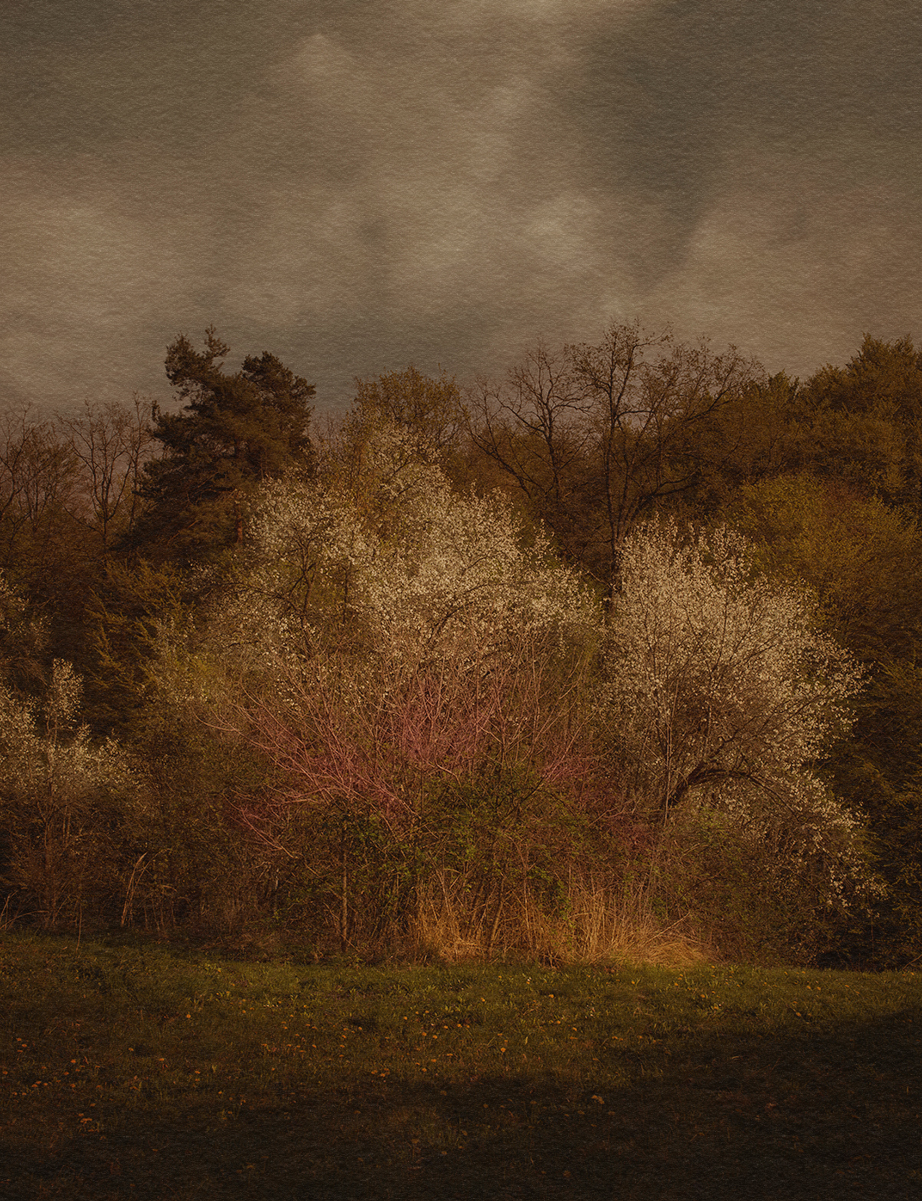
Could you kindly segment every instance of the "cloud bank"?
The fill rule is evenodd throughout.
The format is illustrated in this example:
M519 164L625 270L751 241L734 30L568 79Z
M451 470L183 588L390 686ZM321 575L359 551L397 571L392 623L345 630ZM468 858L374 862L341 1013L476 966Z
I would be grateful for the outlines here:
M4 110L14 116L0 142L2 302L0 396L56 406L147 391L162 395L164 347L180 330L195 338L212 322L239 355L268 348L317 384L320 406L347 402L352 379L408 365L468 376L500 370L536 337L593 339L611 319L673 325L679 335L735 344L773 369L802 375L853 353L866 329L886 337L922 332L915 264L922 233L920 173L914 144L922 115L922 10L905 0L816 4L713 0L457 0L438 6L414 0L345 5L341 0L207 0L203 3L86 0L65 14L54 0L12 1L3 16Z

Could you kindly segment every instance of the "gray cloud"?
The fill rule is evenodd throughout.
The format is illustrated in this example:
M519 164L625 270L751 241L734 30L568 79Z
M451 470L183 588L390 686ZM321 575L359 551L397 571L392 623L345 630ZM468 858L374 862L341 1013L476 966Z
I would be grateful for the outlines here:
M57 404L163 389L163 348L180 329L195 337L212 321L240 355L267 347L317 383L320 404L347 400L351 378L407 365L469 374L498 369L535 338L593 338L610 318L672 323L683 337L707 334L799 375L851 354L866 328L889 336L919 329L920 299L913 272L922 210L914 141L919 125L922 15L905 0L828 4L644 0L461 0L442 6L411 0L363 4L267 0L265 4L83 1L67 10L46 0L12 5L6 15L5 109L16 117L0 147L4 274L1 377L7 396Z

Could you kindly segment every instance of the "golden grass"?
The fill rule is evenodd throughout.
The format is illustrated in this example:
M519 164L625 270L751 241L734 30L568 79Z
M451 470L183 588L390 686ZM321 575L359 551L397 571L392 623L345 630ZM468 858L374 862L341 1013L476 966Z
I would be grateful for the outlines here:
M551 916L529 888L494 892L479 900L472 896L471 884L458 874L438 873L421 892L410 933L411 951L421 958L437 958L445 962L481 961L507 954L553 964L605 964L631 962L680 967L715 961L716 956L695 933L689 919L666 923L656 916L642 888L616 896L604 886L591 883L574 883L559 914Z

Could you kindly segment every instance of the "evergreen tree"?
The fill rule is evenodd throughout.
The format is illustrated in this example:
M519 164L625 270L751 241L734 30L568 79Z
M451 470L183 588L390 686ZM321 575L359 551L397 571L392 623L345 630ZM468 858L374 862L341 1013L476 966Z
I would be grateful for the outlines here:
M183 404L181 412L169 413L154 405L153 436L163 446L163 454L145 465L140 493L150 506L138 525L133 547L154 558L187 561L209 557L244 540L244 500L260 482L292 472L311 473L315 456L308 432L315 389L269 353L245 358L240 371L231 375L223 370L223 360L229 349L211 327L206 331L204 352L198 352L183 334L168 347L165 372Z

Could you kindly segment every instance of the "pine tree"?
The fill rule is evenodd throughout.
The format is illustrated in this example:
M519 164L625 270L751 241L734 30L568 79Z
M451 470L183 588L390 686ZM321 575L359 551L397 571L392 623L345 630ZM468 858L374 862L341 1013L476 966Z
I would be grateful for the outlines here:
M165 412L154 405L153 435L163 448L163 454L145 465L140 493L149 506L138 527L134 548L155 559L185 562L208 558L244 541L245 499L260 482L290 473L310 474L315 456L308 432L315 389L268 352L244 359L241 370L231 375L223 370L223 361L230 351L211 327L206 331L204 352L198 352L183 334L168 347L165 371L183 406L180 412Z

